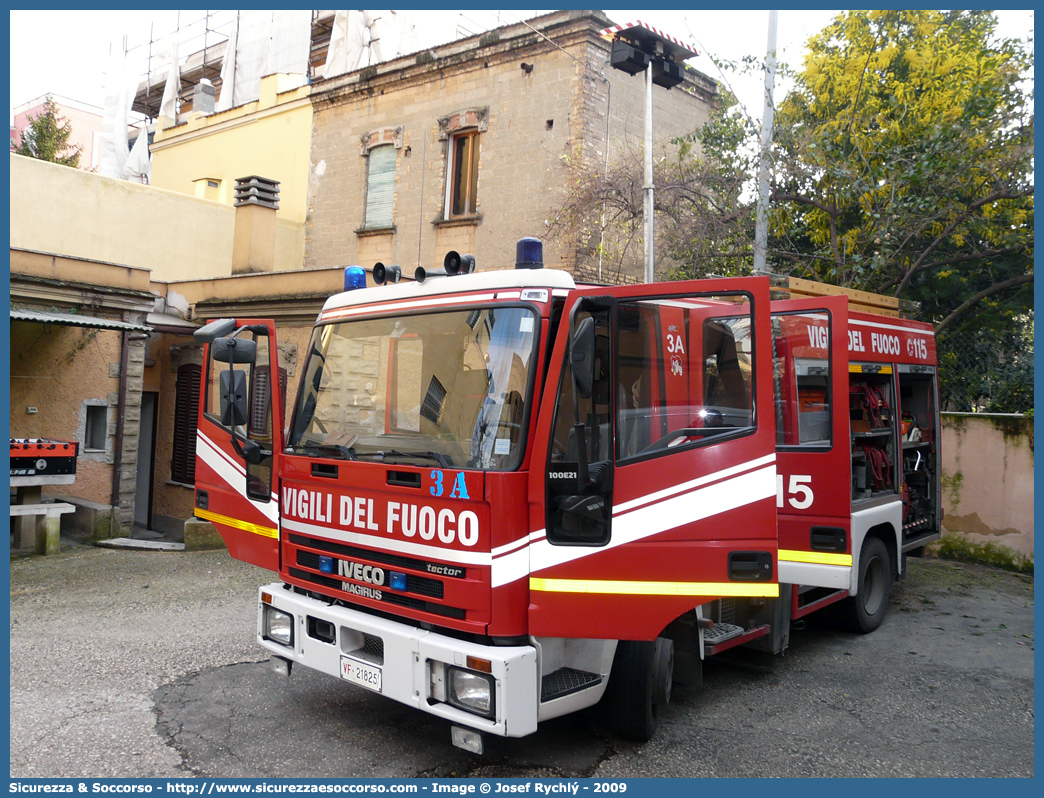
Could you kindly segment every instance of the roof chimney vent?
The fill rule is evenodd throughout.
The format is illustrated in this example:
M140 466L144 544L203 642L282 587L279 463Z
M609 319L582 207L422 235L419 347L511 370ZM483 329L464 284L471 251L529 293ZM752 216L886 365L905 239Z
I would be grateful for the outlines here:
M210 80L204 78L193 88L192 105L192 114L209 115L215 113L216 101L216 89L212 84Z
M235 199L234 206L239 207L245 205L258 205L278 210L279 186L279 181L257 176L237 178L235 188Z

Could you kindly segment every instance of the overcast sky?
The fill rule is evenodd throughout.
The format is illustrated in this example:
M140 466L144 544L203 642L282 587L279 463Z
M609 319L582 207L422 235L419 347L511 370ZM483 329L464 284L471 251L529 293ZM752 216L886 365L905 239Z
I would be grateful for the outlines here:
M176 31L180 31L180 58L203 48L205 34L209 45L226 38L233 12L211 12L210 28L218 32L205 33L203 11L100 11L94 10L10 11L11 60L10 109L51 93L100 107L104 101L102 76L109 53L129 50L144 77L151 39L153 58ZM734 11L672 10L664 11L606 10L607 15L617 24L640 20L676 38L694 42L700 55L687 63L718 80L726 79L753 117L760 118L762 106L762 79L721 75L708 56L737 61L746 55L764 57L767 43L768 11ZM805 41L829 22L836 11L822 10L807 11L781 10L779 14L777 47L779 60L795 65L800 63ZM424 29L438 32L449 42L460 27L473 33L533 16L534 11L429 11ZM1002 35L1023 38L1033 33L1033 11L998 11Z

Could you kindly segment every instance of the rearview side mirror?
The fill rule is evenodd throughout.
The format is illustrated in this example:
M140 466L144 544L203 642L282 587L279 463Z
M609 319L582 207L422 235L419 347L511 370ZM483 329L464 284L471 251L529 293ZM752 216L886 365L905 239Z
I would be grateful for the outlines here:
M211 344L213 359L218 362L227 363L252 364L256 361L257 345L255 341L231 337L215 338Z
M595 354L595 322L593 317L588 316L580 321L573 336L570 347L569 362L573 379L578 393L581 397L587 398L591 396L594 382Z
M200 344L211 343L217 338L222 336L226 336L235 331L236 327L236 319L226 318L212 321L200 328L194 331L193 336L195 341Z
M219 388L221 424L231 428L246 425L248 416L248 410L246 380L246 375L244 371L221 371L219 375L220 383Z

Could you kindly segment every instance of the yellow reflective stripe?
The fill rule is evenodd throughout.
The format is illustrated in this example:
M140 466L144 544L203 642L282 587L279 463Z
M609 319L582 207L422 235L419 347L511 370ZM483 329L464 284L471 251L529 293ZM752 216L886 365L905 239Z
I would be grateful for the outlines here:
M888 374L892 374L892 367L883 365L879 367L873 367L872 370L866 373ZM863 373L863 366L856 364L850 364L849 369L850 373Z
M248 532L259 535L272 538L278 538L278 529L267 527L254 524L238 519L195 508L194 515L209 521L218 523Z
M530 577L530 590L546 592L638 595L687 596L772 597L779 597L779 583L688 582L668 582L632 581L553 579Z
M780 549L777 556L780 561L809 563L844 566L852 566L852 556L848 554L843 554L820 552L812 552L793 550L784 550Z

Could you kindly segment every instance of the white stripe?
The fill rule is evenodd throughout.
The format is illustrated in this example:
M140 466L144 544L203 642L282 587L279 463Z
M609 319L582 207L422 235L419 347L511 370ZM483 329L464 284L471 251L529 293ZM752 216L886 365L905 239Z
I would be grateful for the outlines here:
M612 539L606 546L594 548L584 547L554 546L547 542L545 528L530 533L528 547L494 559L491 575L492 587L498 587L526 577L532 572L577 560L617 546L637 541L659 533L776 495L775 453L614 507Z
M494 588L509 584L518 580L526 578L530 572L530 547L527 546L507 555L493 560L491 570L491 584Z
M909 333L924 335L935 338L933 330L916 327L912 327L883 324L883 323L867 321L850 318L849 323L855 325L870 327L875 327L881 329L892 330Z
M373 305L362 305L328 310L321 313L319 318L322 322L364 314L374 314L389 311L397 311L422 307L428 307L491 301L500 294L485 293L483 294L468 294L455 295L439 299L427 298L418 301L392 302ZM518 298L521 292L515 292L513 298ZM503 295L507 298L512 298L508 295Z
M428 558L462 565L487 566L492 564L492 555L484 552L470 552L385 538L285 519L282 526L285 530L366 547L424 558Z
M492 550L492 556L495 558L504 556L521 547L528 545L529 541L528 536L516 540L510 543L496 548Z
M670 487L655 493L646 495L624 503L614 506L613 511L614 517L640 506L660 501L710 483L748 471L754 470L775 462L776 457L774 453L762 458L735 466L683 483Z
M531 571L536 572L577 560L595 553L631 543L768 498L774 498L776 494L775 466L771 466L732 479L659 502L627 514L614 517L611 540L607 545L596 549L550 545L546 540L530 546Z
M230 457L223 451L201 431L197 429L197 442L196 453L227 485L266 517L277 528L279 523L278 503L276 494L272 492L272 502L260 502L246 496L246 475L244 467Z
M780 583L805 585L838 589L847 589L851 588L852 572L852 566L836 566L814 563L799 563L780 560L777 564L778 572L778 579Z

